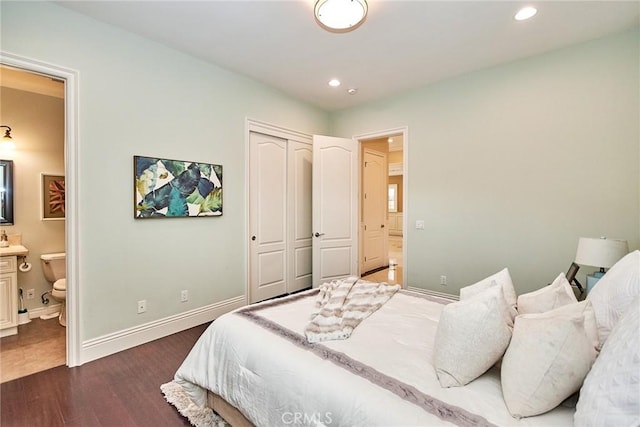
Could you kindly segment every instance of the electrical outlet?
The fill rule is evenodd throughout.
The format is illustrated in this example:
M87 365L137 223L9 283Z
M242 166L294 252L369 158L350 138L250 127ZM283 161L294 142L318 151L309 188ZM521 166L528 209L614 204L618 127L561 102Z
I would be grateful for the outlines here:
M139 301L138 302L138 307L137 311L139 315L140 314L146 312L147 307L146 304L147 304L146 300L141 300Z
M26 298L29 299L34 299L35 295L35 289L28 289L26 294Z
M447 285L447 276L445 275L441 275L440 278L440 285L445 286Z
M182 302L187 302L188 300L188 290L183 290L181 291L180 300Z
M423 220L416 220L415 227L417 229L421 229L419 230L425 229L425 221Z

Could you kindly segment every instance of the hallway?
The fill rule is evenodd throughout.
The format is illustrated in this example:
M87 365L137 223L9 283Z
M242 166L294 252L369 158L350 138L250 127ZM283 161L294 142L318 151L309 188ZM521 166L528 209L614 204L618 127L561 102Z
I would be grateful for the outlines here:
M385 282L391 284L402 284L403 270L402 236L393 236L389 236L388 244L389 256L389 267L366 275L362 277L369 281L378 282Z

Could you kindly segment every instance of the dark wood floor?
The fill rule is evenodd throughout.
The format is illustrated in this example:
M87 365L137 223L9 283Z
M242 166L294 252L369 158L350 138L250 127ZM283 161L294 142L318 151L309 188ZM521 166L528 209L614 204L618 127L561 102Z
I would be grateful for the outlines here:
M1 384L0 389L0 425L4 427L21 426L89 426L93 427L122 426L189 426L189 422L178 413L173 406L166 402L160 390L160 385L173 379L173 375L208 324L206 324L73 368L61 366Z

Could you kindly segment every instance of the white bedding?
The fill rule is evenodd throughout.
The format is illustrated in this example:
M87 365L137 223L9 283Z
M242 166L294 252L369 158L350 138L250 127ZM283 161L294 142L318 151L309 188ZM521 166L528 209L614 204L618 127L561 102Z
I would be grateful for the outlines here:
M434 336L443 304L403 290L396 293L389 301L357 327L348 340L304 345L304 329L313 310L314 296L317 291L312 291L260 304L221 316L204 333L175 375L175 381L181 385L197 405L206 406L206 389L211 390L239 409L250 421L259 426L307 425L356 426L412 426L465 425L530 426L571 426L574 409L561 406L543 415L517 420L509 415L502 396L499 373L495 368L464 387L441 388L432 365ZM348 366L342 366L334 361L346 362Z

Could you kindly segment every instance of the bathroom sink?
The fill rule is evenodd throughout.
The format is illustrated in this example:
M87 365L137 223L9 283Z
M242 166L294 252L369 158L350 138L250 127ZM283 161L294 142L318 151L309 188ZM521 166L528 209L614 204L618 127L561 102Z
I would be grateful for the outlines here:
M20 256L27 255L29 251L28 250L27 248L21 245L13 245L4 248L0 248L0 256Z

